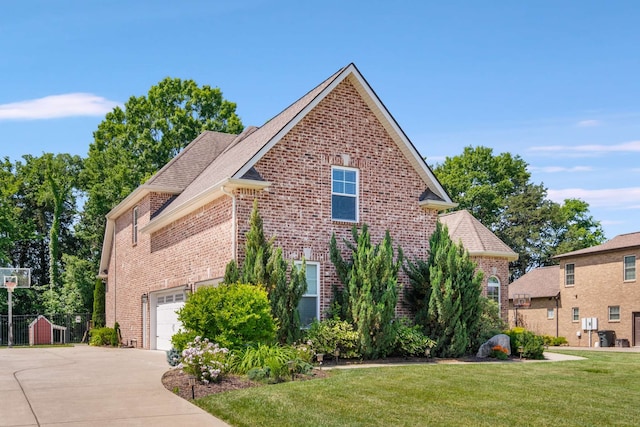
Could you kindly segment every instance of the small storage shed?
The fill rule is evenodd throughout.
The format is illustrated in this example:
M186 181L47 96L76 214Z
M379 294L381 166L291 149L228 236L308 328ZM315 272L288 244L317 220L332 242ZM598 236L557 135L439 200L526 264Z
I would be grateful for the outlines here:
M65 342L66 331L66 327L55 325L44 316L40 314L35 320L30 323L29 328L29 345L40 345L53 344L55 338L54 331L58 331L59 341L61 344Z

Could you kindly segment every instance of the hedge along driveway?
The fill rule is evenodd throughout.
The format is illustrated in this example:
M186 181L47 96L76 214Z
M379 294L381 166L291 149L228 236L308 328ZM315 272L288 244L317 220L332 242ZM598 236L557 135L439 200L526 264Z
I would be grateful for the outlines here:
M196 401L198 405L235 426L441 426L511 426L515 425L566 426L640 425L640 353L565 352L588 359L555 363L522 363L432 364L384 368L335 370L329 379L289 383L242 390L212 396Z

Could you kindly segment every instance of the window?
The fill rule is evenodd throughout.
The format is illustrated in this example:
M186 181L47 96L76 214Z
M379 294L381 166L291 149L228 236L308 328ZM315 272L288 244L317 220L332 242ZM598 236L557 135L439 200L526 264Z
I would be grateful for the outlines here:
M547 318L550 319L554 319L554 316L555 312L553 308L548 308L547 311Z
M577 307L573 307L572 310L572 322L579 322L580 320L579 308Z
M624 256L624 281L636 281L636 258L634 254L630 256Z
M319 264L317 263L306 261L306 271L307 291L302 297L298 306L300 317L302 327L307 327L315 320L319 319ZM298 262L295 264L300 267L302 264Z
M609 321L619 321L620 319L620 307L618 306L609 306L608 309L608 313Z
M132 215L132 244L136 245L138 241L138 208L137 206L133 208Z
M492 275L488 280L487 294L487 298L488 298L496 302L500 307L500 283L498 278Z
M358 170L339 167L332 167L332 219L340 221L358 222Z
M574 285L575 281L575 264L571 263L572 264L566 264L565 267L565 286L570 286Z

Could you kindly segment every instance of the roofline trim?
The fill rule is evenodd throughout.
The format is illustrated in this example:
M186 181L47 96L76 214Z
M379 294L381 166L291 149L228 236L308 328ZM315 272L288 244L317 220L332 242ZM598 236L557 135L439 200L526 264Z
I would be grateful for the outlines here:
M505 258L509 261L515 261L519 258L519 254L512 252L488 251L468 251L470 256L476 256L480 257L480 256L497 258L497 257L501 258Z
M270 186L271 182L254 180L234 178L227 178L205 190L188 201L152 220L146 225L140 229L141 232L149 234L154 232L176 220L181 218L199 208L225 195L223 189L227 189L234 190L239 188L261 190Z
M419 206L425 209L435 209L440 211L454 208L458 206L458 203L452 202L443 201L429 200L424 200L419 202Z

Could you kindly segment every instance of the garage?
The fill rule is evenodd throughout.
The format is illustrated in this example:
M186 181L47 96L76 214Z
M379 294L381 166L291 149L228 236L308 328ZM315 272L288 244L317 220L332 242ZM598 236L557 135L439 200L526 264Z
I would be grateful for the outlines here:
M159 350L170 350L172 346L171 341L171 337L181 328L181 324L178 319L177 311L184 306L185 296L183 289L169 293L158 294L156 299L155 322L155 329L156 343L155 348Z

